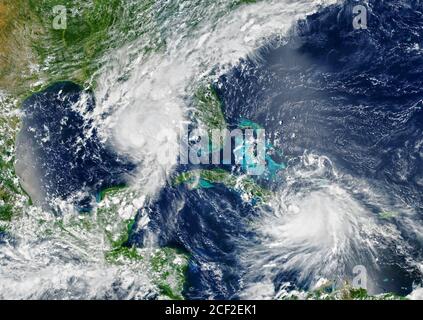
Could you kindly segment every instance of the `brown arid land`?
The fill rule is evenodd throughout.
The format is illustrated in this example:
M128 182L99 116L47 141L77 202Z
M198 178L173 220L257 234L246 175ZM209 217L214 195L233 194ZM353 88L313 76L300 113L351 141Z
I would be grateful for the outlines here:
M30 10L26 0L2 0L0 4L0 90L19 96L28 90L35 78L37 71L37 60L32 48L32 43L33 39L42 33L42 29L35 16Z

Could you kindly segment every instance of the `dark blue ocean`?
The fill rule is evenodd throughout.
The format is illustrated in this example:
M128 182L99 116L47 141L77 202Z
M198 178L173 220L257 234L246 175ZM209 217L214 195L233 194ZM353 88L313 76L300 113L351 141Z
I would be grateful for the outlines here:
M127 160L119 156L108 147L101 142L90 118L95 102L91 92L86 92L79 86L71 82L59 82L38 93L34 94L24 102L22 108L23 112L22 129L19 134L17 145L17 152L20 157L28 159L24 165L28 170L26 174L35 185L31 187L42 193L41 197L46 199L41 204L55 209L50 203L52 199L59 199L67 200L72 197L72 201L80 211L89 211L95 202L95 194L104 188L124 184L127 176L136 167Z

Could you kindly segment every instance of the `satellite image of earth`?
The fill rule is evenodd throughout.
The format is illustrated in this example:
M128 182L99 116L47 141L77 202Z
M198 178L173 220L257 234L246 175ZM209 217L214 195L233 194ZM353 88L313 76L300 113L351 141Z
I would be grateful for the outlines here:
M0 0L0 299L59 299L220 300L423 299L423 1L417 0ZM209 161L226 153L220 143L230 146L230 161ZM231 132L232 138L219 137L217 146L209 139L214 132ZM247 132L254 134L253 142L248 143ZM260 144L265 152L259 155Z

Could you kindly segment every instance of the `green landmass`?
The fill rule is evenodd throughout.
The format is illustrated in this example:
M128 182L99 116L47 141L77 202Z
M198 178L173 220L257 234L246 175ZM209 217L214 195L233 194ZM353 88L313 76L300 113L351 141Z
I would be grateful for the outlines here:
M167 247L159 248L138 248L128 244L130 234L135 224L135 217L139 208L134 208L133 216L128 219L122 218L117 214L120 207L130 202L128 199L133 199L135 195L127 188L120 186L115 188L108 188L102 191L103 196L101 201L108 201L108 204L97 209L98 222L105 231L106 239L109 244L110 250L105 252L105 259L108 263L122 265L140 263L147 266L151 273L152 281L157 287L162 298L166 299L183 300L182 294L186 280L186 274L189 256L184 252L176 248Z
M380 218L388 220L394 218L398 216L399 214L398 212L384 211L379 214Z
M202 187L201 181L205 181L210 184L221 184L233 190L241 193L247 195L249 199L254 199L265 203L271 195L271 192L260 186L253 180L246 176L236 176L227 171L220 169L207 170L199 169L186 172L183 173L174 178L173 183L174 187L181 184L187 184L194 188Z
M5 0L0 6L0 37L3 47L0 51L0 87L22 98L54 82L65 80L92 86L95 81L94 76L104 63L104 55L110 50L136 39L143 34L154 29L153 16L152 12L155 1L151 0L139 1L107 0ZM53 10L55 6L66 6L66 29L54 29L53 22L56 15ZM159 35L152 33L151 40L141 49L145 52L157 50L164 47Z
M20 186L18 178L16 176L14 167L15 157L15 137L19 129L19 119L16 115L12 114L9 106L15 103L8 97L0 97L0 223L11 222L13 215L18 215L22 210L23 205L28 203L28 199Z
M163 248L155 251L151 259L151 264L152 270L155 275L155 280L162 294L172 300L182 300L183 298L182 294L186 281L186 275L188 267L188 260L189 256L184 252L177 249L167 247L169 248Z
M103 190L100 190L97 196L97 201L100 202L109 194L109 195L117 192L123 189L127 188L127 186L125 185L116 185L118 186L114 186L102 189Z
M227 127L226 121L223 112L221 102L213 85L209 84L209 85L199 88L195 94L195 106L194 119L201 122L201 124L205 125L210 134L211 134L210 130L215 129L226 129Z
M88 260L94 259L98 262L116 266L125 270L129 270L136 274L148 274L152 285L156 288L159 299L183 299L183 291L186 281L186 273L188 266L189 255L177 248L149 246L140 248L128 243L129 237L135 225L135 220L139 208L133 205L134 200L140 197L138 193L130 188L108 188L103 191L103 198L92 213L68 215L64 217L53 217L47 214L36 216L37 222L31 229L38 234L40 238L50 238L57 239L72 248L78 248L78 252ZM122 215L122 208L129 208L130 215ZM31 225L30 221L25 221L26 225Z
M370 295L366 289L362 288L355 288L346 282L341 288L334 289L332 284L329 280L327 283L316 289L309 292L300 292L297 294L292 294L290 293L282 296L281 299L284 300L407 300L407 298L391 293L380 294L376 295Z

